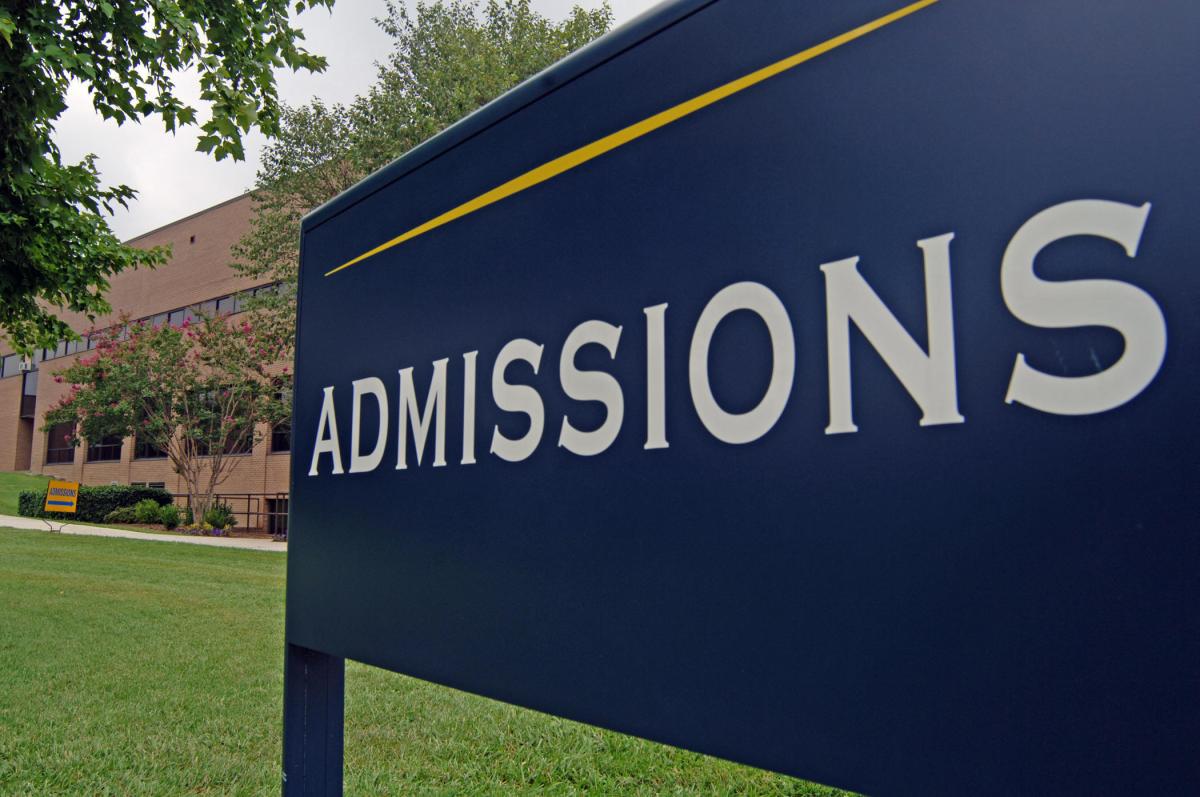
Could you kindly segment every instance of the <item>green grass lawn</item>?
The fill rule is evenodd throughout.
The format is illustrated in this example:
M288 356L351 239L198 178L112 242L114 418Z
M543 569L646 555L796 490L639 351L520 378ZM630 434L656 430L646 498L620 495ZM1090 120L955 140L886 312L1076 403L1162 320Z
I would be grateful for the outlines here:
M0 794L176 795L185 794L279 794L279 776L285 555L164 543L68 536L0 529ZM350 662L346 682L346 794L357 795L631 794L636 795L838 795L842 792L524 710Z
M8 472L0 471L0 514L18 515L18 500L20 492L26 490L44 490L49 480L48 477L17 472Z

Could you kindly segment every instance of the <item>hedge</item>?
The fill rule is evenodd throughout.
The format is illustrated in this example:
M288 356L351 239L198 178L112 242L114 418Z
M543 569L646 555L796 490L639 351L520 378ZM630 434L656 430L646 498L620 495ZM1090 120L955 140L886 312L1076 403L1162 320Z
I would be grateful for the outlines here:
M73 519L88 522L103 523L110 512L121 507L132 506L143 499L151 499L162 505L173 503L173 495L164 489L123 485L80 486L76 512ZM22 491L19 496L18 508L20 515L30 517L66 519L72 516L65 513L47 513L43 511L46 491Z
M104 522L109 523L134 523L138 522L135 512L137 508L126 506L114 510L106 515Z

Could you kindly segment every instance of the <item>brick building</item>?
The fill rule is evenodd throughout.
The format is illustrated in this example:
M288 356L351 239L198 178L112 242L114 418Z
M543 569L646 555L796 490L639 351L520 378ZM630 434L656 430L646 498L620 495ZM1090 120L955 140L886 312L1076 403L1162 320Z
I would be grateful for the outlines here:
M88 350L88 342L60 342L56 348L38 351L25 371L21 360L0 338L0 470L30 471L91 485L115 483L160 485L180 496L186 493L185 485L162 453L137 443L133 438L85 441L75 448L65 442L74 430L68 427L42 431L44 413L70 388L66 383L56 383L52 377ZM120 313L155 324L181 322L195 313L238 313L245 298L256 291L270 288L241 276L229 267L232 246L248 231L251 214L251 198L247 193L127 241L130 245L148 247L171 243L173 249L170 261L157 269L123 272L112 279L108 297L115 314L91 323L84 317L66 313L63 318L78 332L115 324ZM263 439L239 457L228 479L217 489L238 512L241 525L275 527L286 508L290 436L287 429L263 430Z

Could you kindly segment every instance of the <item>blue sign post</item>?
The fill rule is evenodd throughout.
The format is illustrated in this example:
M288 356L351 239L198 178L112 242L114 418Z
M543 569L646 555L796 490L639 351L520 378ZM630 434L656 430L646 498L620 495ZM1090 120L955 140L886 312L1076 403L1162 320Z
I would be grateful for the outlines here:
M872 794L1200 793L1200 467L1200 312L1199 6L1192 2L1082 2L685 0L663 5L512 91L305 218L302 234L287 618L285 794L340 793L343 660L349 658L545 712Z

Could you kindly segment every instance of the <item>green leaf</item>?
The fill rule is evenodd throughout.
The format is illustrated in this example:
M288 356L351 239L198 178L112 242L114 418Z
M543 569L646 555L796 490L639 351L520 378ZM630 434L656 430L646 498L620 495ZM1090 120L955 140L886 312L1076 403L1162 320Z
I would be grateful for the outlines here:
M220 143L220 137L213 135L205 135L198 138L196 147L197 151L209 153Z

